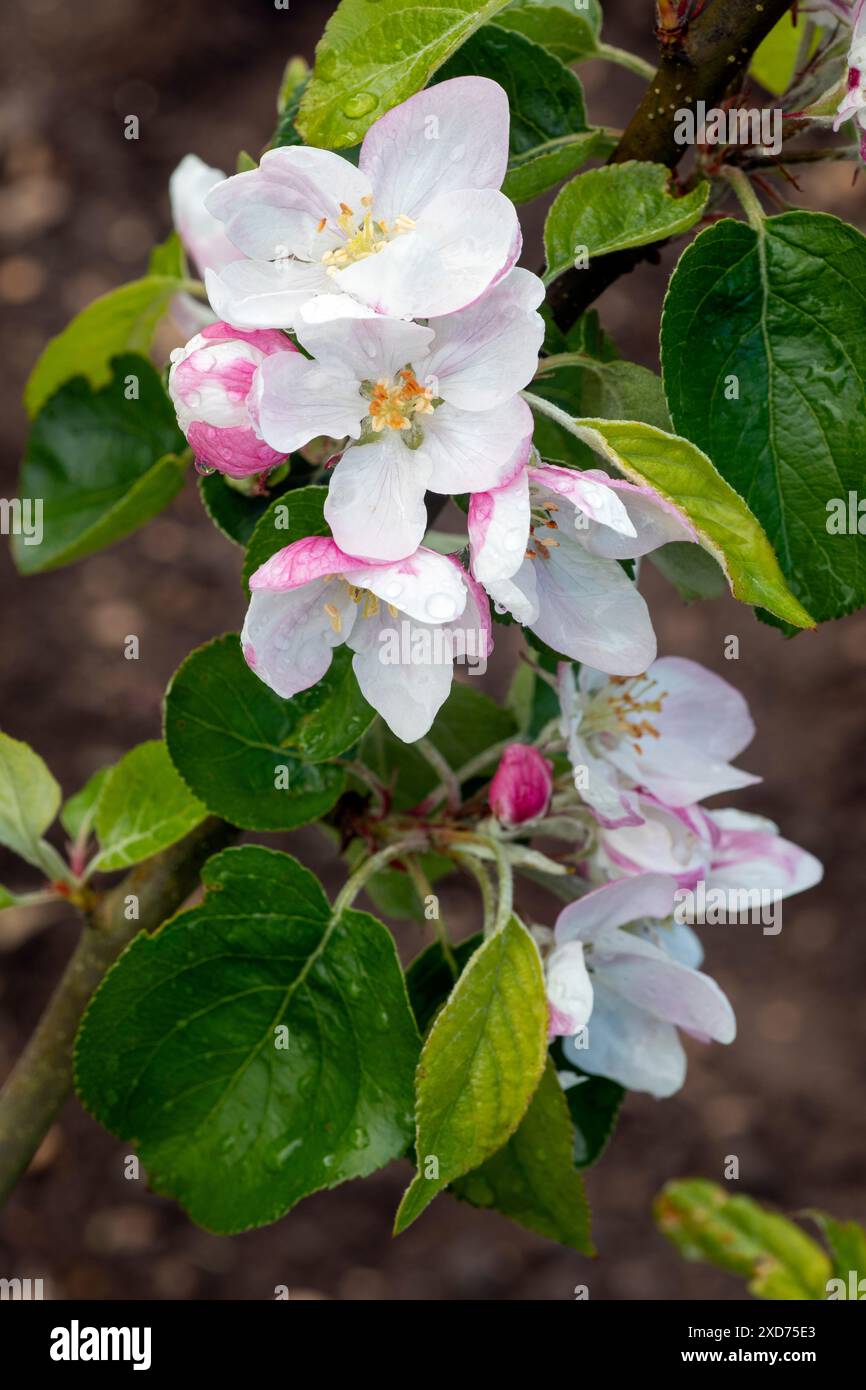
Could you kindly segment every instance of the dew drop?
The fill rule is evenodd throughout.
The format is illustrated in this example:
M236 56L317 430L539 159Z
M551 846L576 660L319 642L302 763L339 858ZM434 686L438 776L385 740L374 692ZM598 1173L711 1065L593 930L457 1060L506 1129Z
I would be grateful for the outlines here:
M425 605L427 614L434 621L446 621L455 616L457 609L456 601L448 594L432 594L427 600Z
M202 476L209 476L217 471L215 467L196 457L194 465L196 472Z
M339 66L339 61L335 50L330 49L319 55L316 63L315 76L326 83L334 80Z
M334 1163L336 1157L332 1154L323 1156L322 1163L325 1168L330 1168Z
M373 110L377 104L377 98L370 92L361 91L356 93L347 100L343 108L343 114L350 119L363 116Z
M360 1150L366 1147L369 1141L369 1137L367 1131L362 1127L357 1127L352 1134L351 1141L353 1149Z

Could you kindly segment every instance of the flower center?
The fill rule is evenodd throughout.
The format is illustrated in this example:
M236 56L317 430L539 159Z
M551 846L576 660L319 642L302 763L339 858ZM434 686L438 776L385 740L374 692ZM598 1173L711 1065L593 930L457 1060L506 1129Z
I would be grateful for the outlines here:
M329 275L333 275L353 264L381 251L395 237L415 229L414 221L402 213L390 227L385 221L375 219L372 210L372 198L368 195L361 200L365 210L360 217L345 203L340 204L340 214L337 220L337 230L343 239L342 244L325 252L321 259ZM328 218L323 216L316 229L321 233L328 225Z
M346 587L353 602L358 606L363 605L361 612L361 618L376 617L379 613L382 600L370 591L361 587L351 585L341 576L332 576L332 578L338 577ZM341 611L336 605L327 601L323 606L325 612L328 617L332 630L339 635L342 631L343 624ZM396 619L398 615L398 609L392 604L388 602L387 607L392 618Z
M583 727L587 733L601 734L605 733L629 739L638 755L643 754L640 739L645 737L660 738L660 732L647 716L660 713L668 692L660 689L656 680L644 675L635 677L609 677L608 683L590 702L585 711Z
M559 510L559 505L551 500L541 500L536 493L532 499L530 511L530 534L525 554L527 558L549 560L549 550L559 547L560 541L551 537L537 534L540 530L559 530L558 523L552 515Z

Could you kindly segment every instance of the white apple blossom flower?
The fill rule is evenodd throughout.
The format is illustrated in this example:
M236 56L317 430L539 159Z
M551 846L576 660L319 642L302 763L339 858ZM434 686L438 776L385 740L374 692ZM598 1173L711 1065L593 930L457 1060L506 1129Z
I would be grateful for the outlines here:
M451 688L454 648L464 651L468 644L459 640L458 628L478 634L477 655L485 659L492 649L489 608L482 591L454 559L423 548L393 564L374 565L344 553L329 536L296 541L270 558L250 577L251 600L241 636L244 657L253 671L280 696L288 698L316 684L329 668L334 647L345 642L355 654L352 665L362 692L399 739L410 743L426 734ZM395 665L385 654L393 645L384 641L403 625L408 624L410 660ZM422 660L413 659L416 651L423 652Z
M847 119L854 118L861 129L861 156L866 158L866 0L858 0L852 16L852 38L848 56L847 90L839 106L833 127L836 131Z
M209 194L207 206L246 258L205 276L211 303L220 317L243 327L294 327L302 305L315 296L340 294L384 314L407 318L445 315L471 303L509 271L520 253L521 235L515 208L499 190L507 168L509 112L505 91L489 78L459 77L422 91L388 112L365 134L358 167L332 151L296 146L266 151L258 168L232 177Z
M530 409L517 393L534 372L544 326L536 308L544 293L539 278L517 268L471 307L423 325L378 316L356 305L352 318L299 324L297 339L312 358L283 356L266 362L256 379L257 412L262 436L276 450L288 453L319 435L351 439L331 478L324 514L342 551L374 560L400 559L416 550L427 526L424 492L471 493L497 486L512 477L529 456L533 426Z
M671 540L696 540L694 530L679 512L650 489L613 479L599 470L581 471L550 465L527 468L500 487L470 498L469 531L473 573L499 608L507 610L558 653L617 676L643 673L656 656L656 642L646 603L617 560L637 557Z
M222 170L209 166L194 154L188 154L181 160L169 178L169 197L173 223L188 257L198 274L203 277L208 267L217 273L232 261L240 259L243 255L227 238L223 225L205 208L205 198L214 187L227 177ZM181 332L189 336L215 321L216 317L209 306L187 293L181 293L172 300L172 315Z
M694 661L670 656L654 662L644 674L629 678L609 676L583 665L577 680L570 663L560 663L557 682L562 714L561 727L582 799L592 808L600 822L607 827L642 823L635 789L643 788L668 807L685 806L714 794L754 784L762 779L732 766L730 762L753 740L754 726L745 699L731 685Z

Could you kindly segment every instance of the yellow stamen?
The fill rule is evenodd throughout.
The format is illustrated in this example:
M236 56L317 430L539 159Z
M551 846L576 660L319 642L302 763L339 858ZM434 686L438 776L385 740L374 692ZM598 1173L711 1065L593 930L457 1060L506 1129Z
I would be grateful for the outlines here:
M332 629L336 634L340 634L342 630L342 618L340 613L336 606L330 603L324 603L324 609L329 618L330 624Z

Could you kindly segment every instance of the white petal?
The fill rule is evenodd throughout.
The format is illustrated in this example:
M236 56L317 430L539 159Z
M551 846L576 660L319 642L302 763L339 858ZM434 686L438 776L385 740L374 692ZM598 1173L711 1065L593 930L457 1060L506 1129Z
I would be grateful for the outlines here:
M592 891L563 909L555 925L555 936L558 943L574 939L589 943L602 933L637 921L645 917L663 919L673 911L676 882L668 875L648 873L637 877L617 880Z
M336 375L347 375L358 381L392 377L408 363L419 363L425 358L433 335L431 330L418 324L371 315L365 310L365 317L322 321L317 323L301 322L297 329L298 342L326 368Z
M419 623L448 623L461 616L467 604L466 577L458 565L452 564L446 557L428 549L421 547L406 558L387 565L369 566L346 574L347 582L368 590L384 602Z
M353 666L362 694L383 718L394 734L404 742L413 742L428 732L438 711L450 692L452 677L452 663L440 629L416 622L401 614L396 621L384 607L378 615L357 621L349 643L355 651ZM398 659L396 663L389 659L394 652L396 642Z
M201 275L207 267L218 271L241 254L226 236L223 224L205 208L205 197L214 186L225 179L225 172L207 165L195 155L189 154L182 159L169 179L169 194L173 223L188 254Z
M470 495L468 515L468 529L473 572L477 580L484 584L510 578L523 565L529 534L530 514L528 480L526 470L520 470L514 478L503 487Z
M538 355L544 335L544 321L536 311L544 296L544 288L540 278L517 266L506 277L474 303L456 313L431 321L436 338L424 373L435 378L434 394L465 410L486 410L501 404L521 390L532 378L538 365Z
M539 616L540 604L538 595L535 569L531 561L525 559L520 567L512 577L486 582L484 586L497 609L510 612L521 625L533 627Z
M347 586L339 581L326 579L316 581L303 587L281 592L259 590L252 594L241 637L245 659L258 677L281 697L289 698L317 683L324 675L331 664L333 648L343 642L351 632L356 606L352 603ZM325 604L338 612L341 630L336 630Z
M520 396L513 396L504 404L490 411L464 411L446 403L436 408L433 414L423 417L424 441L418 452L431 461L429 488L444 494L485 491L500 487L512 479L529 457L533 427L532 413Z
M489 190L469 191L456 198L450 194L433 200L420 215L415 228L393 239L378 252L334 275L333 284L384 314L415 319L449 314L473 302L507 273L518 259L522 238L514 207L503 194Z
M593 1006L593 987L586 967L583 944L578 941L569 941L557 947L549 956L546 966L546 986L547 998L556 1015L557 1033L576 1033L591 1017Z
M401 214L414 217L437 195L473 189L500 189L507 167L510 116L507 97L502 87L486 78L470 76L452 79L423 90L382 116L369 130L363 142L358 163L373 185L376 216L391 222Z
M534 561L541 613L532 625L538 636L557 652L615 675L635 675L644 671L656 656L656 641L645 600L616 561L599 559L562 531L559 546L549 551L547 561Z
M205 272L205 282L210 303L219 318L239 328L293 328L301 307L314 296L331 289L331 283L322 266L299 261L270 262L242 259L225 266L219 274L210 269Z
M563 1043L565 1055L589 1075L604 1076L631 1090L647 1092L659 1098L669 1097L682 1087L686 1073L686 1058L675 1027L657 1020L641 1010L632 1008L605 988L601 981L594 979L594 1005L592 1018L587 1026L588 1048L578 1048L570 1038Z
M357 436L368 407L359 390L359 382L327 374L318 363L302 357L300 353L274 354L261 364L254 379L251 405L262 436L271 447L289 453L321 435L339 439L346 435Z
M385 429L379 441L347 449L332 475L324 512L338 546L348 554L379 561L399 560L413 553L421 543L427 524L427 516L424 498L431 466L418 456L422 451L408 449L399 437L400 432Z

